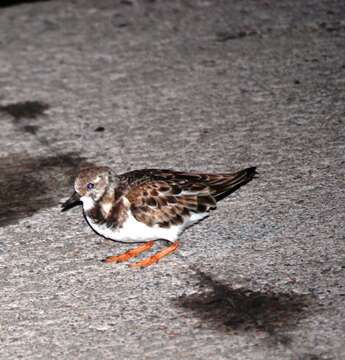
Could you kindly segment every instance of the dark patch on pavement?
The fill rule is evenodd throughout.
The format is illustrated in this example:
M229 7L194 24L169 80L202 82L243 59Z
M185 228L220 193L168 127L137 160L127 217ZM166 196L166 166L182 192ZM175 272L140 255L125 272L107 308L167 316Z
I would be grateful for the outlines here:
M2 7L6 7L19 5L25 3L30 3L43 2L47 2L51 0L2 0L0 3L0 8Z
M120 4L124 5L131 6L133 5L133 1L127 0L121 0L120 3Z
M257 35L258 34L257 31L253 30L249 30L251 31L243 31L233 32L229 32L223 31L225 32L220 32L216 33L216 40L220 42L225 42L231 40L243 38L249 36Z
M321 22L320 25L319 25L321 29L325 30L328 32L338 32L345 29L345 24L339 21L334 21L336 22Z
M231 331L248 331L253 330L265 332L271 336L273 341L287 346L292 339L281 331L290 329L296 326L299 320L305 316L305 310L311 302L311 296L301 295L289 293L260 292L242 288L234 288L214 279L211 275L206 274L198 269L197 273L200 279L200 288L206 288L205 290L192 295L179 297L176 301L180 307L190 310L198 317L210 326Z
M111 22L114 27L119 28L127 27L129 25L128 21L123 15L118 13L119 14L114 14L111 19Z
M327 356L325 357L321 355L311 354L307 353L309 354L301 354L295 359L298 360L316 360L327 359L331 359Z
M27 102L22 102L9 104L0 106L0 110L9 114L9 115L13 116L15 120L19 121L24 118L29 119L34 119L38 117L44 115L45 110L49 109L49 105L39 101L25 101Z
M13 154L6 157L0 158L0 226L5 226L16 222L22 218L31 216L38 210L58 205L61 199L69 196L73 191L73 181L78 171L79 166L92 165L77 154L71 154L42 157L32 157L21 154Z
M102 126L97 127L94 131L97 132L102 132L106 129Z
M23 125L23 130L28 133L34 135L36 134L39 129L39 127L34 125L25 125L24 127Z
M28 101L22 102L9 104L0 106L0 111L4 112L12 116L14 125L22 132L27 133L36 137L36 140L46 147L51 148L51 144L46 138L38 136L39 129L41 128L37 125L32 124L37 118L45 115L45 111L51 107L47 104L39 101Z

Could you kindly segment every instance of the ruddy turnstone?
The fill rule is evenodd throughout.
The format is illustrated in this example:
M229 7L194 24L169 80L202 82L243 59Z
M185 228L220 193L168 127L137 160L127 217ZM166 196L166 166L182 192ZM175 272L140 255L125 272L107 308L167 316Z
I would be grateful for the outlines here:
M149 266L157 262L163 257L176 250L179 245L178 238L185 229L208 216L210 210L215 209L217 201L223 198L251 180L256 173L254 166L235 173L220 173L216 174L185 172L155 169L136 170L119 175L115 175L109 167L94 167L81 170L74 183L75 192L62 206L62 211L69 209L78 203L82 203L84 215L88 223L95 232L106 238L121 242L132 243L145 243L120 255L107 257L104 262L109 263L126 261L150 249L153 245L155 240L165 240L171 243L168 247L141 261L131 264L130 266L142 267Z

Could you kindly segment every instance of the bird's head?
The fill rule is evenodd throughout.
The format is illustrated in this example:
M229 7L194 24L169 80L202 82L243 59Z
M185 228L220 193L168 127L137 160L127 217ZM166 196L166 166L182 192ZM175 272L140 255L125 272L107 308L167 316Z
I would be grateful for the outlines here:
M67 201L62 204L62 211L67 210L76 205L83 203L84 208L92 208L97 201L100 200L108 189L111 182L112 177L110 168L106 167L94 167L82 169L77 177L76 177L74 185L75 192Z

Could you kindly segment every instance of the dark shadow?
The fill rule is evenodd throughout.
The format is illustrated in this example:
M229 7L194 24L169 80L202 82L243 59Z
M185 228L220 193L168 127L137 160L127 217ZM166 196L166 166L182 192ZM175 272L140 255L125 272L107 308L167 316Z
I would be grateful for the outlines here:
M190 311L210 327L214 327L220 330L227 331L240 331L261 330L272 336L273 341L286 345L291 341L290 337L282 332L295 327L300 319L306 316L305 312L312 299L311 296L301 295L290 293L278 293L267 291L263 292L240 288L241 289L235 289L230 286L213 279L213 277L197 269L197 273L200 279L200 288L207 288L195 294L187 296L182 296L175 300L177 305Z
M216 40L220 42L225 42L231 40L239 39L244 38L250 36L258 35L258 32L255 30L249 30L251 31L247 31L227 32L220 32L216 33Z
M40 117L45 116L45 111L51 107L47 104L39 101L27 101L25 102L13 103L5 105L0 105L0 112L6 113L12 117L14 125L21 131L35 136L38 141L45 145L49 147L49 143L46 139L36 136L40 129L40 127L34 124L35 120Z
M1 0L0 4L0 8L2 7L6 7L19 5L25 3L30 3L43 2L47 2L51 0Z
M6 157L0 158L0 226L5 226L14 223L23 218L33 215L36 211L53 206L57 206L62 198L66 198L73 193L73 181L78 172L78 169L83 166L92 165L77 154L71 154L43 157L31 157L21 154L13 154Z
M25 101L27 102L22 102L9 104L0 106L0 111L6 112L13 117L16 121L20 121L22 119L34 119L44 114L47 109L49 109L49 105L39 101Z
M32 125L26 125L21 129L23 129L25 133L26 132L30 134L34 135L38 132L39 128L38 126Z

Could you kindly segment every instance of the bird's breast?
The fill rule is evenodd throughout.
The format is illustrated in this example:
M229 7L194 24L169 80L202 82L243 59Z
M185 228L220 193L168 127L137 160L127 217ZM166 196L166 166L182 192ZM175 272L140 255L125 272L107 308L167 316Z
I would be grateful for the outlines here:
M121 226L112 226L108 223L99 223L95 222L91 217L86 216L87 221L94 231L101 235L105 237L116 241L127 242L143 242L160 239L164 239L168 240L173 241L177 240L179 233L183 230L181 226L175 226L169 229L162 228L156 225L152 226L148 226L145 224L135 219L133 215L129 213L128 216Z

